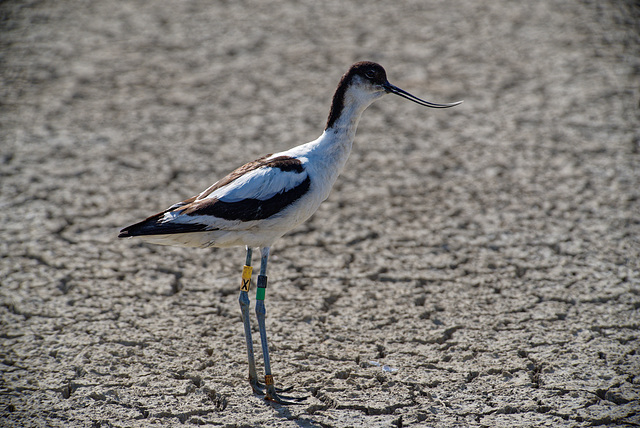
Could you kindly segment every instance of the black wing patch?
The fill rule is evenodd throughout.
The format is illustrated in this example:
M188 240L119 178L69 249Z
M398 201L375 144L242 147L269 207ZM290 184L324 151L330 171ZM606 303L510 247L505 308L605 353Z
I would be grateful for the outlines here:
M184 213L190 216L213 216L227 220L234 221L246 221L263 220L275 215L289 206L299 199L309 190L311 181L308 176L300 184L286 191L277 194L266 200L255 199L249 198L234 202L226 202L216 199L212 199L195 202Z
M161 221L165 213L164 211L148 218L140 222L122 229L117 237L122 238L146 235L158 235L173 234L208 231L213 229L207 229L207 225L191 223L179 223L163 222Z

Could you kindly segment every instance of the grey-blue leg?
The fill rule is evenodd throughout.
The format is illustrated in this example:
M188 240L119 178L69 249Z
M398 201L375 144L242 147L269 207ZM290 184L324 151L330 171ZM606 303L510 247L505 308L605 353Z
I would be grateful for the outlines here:
M246 248L246 261L243 269L241 289L240 290L239 301L241 309L246 341L249 367L249 381L255 393L263 394L263 387L258 381L257 373L256 369L249 315L250 301L248 295L250 287L252 272L251 262L252 256L252 249L249 247Z
M281 404L299 404L298 402L304 400L305 398L282 396L277 393L281 391L275 388L274 382L271 370L265 322L266 312L264 301L266 293L267 281L267 277L266 273L270 247L261 247L261 260L260 273L258 276L256 300L256 313L261 339L261 343L263 354L265 370L265 378L266 392L265 399Z

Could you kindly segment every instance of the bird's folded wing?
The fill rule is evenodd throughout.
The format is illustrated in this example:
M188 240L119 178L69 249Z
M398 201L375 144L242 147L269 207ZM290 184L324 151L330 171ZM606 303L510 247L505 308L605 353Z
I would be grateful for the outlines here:
M303 167L295 169L281 169L276 165L268 164L245 173L229 183L214 190L206 195L202 194L194 201L182 208L181 215L213 217L230 221L245 221L262 220L277 215L304 195L310 189L310 179L306 171Z
M237 229L242 223L265 219L276 216L308 192L311 182L303 163L298 159L281 156L263 158L239 168L197 196L173 205L166 210L122 230L119 237L198 232L225 229Z

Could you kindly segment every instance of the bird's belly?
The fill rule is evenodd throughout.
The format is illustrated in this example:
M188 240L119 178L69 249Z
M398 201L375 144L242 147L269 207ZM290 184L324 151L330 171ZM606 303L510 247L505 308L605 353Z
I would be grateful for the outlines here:
M317 210L324 199L320 197L324 195L312 194L304 196L279 213L266 219L253 222L251 225L247 224L242 234L238 234L238 238L241 242L232 242L234 237L228 236L229 243L224 246L244 245L255 246L268 246L288 232L301 224L310 218ZM217 239L215 246L221 246L222 243L228 239Z

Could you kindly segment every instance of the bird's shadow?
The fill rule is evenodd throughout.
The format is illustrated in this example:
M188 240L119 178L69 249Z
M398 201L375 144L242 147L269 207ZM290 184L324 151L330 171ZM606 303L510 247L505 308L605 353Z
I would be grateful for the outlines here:
M278 412L279 416L295 423L302 428L322 428L323 425L312 420L306 419L301 419L297 416L294 416L292 413L289 405L283 405L272 403L272 404L277 413Z

